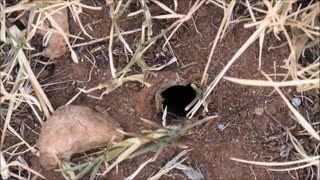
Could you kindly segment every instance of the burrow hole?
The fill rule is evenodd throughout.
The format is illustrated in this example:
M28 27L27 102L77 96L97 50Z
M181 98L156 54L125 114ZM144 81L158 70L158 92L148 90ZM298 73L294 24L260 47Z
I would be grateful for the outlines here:
M172 86L164 90L161 94L162 98L164 99L162 103L164 110L166 106L167 108L167 114L171 116L178 117L186 117L188 111L185 111L185 107L189 105L196 96L196 93L191 86L191 84L189 84L185 86L181 85L178 85Z

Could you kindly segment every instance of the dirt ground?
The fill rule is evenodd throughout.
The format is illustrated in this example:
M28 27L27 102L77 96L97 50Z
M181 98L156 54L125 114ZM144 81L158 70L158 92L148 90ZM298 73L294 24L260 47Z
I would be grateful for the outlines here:
M217 118L193 130L181 141L191 149L185 164L197 169L204 174L205 179L219 179L223 180L234 179L293 179L296 175L293 171L291 176L288 172L272 172L262 167L252 166L236 162L228 159L232 157L249 160L266 161L279 161L294 160L295 156L285 138L282 134L286 131L282 127L291 127L297 131L296 124L284 102L276 93L272 93L272 88L242 86L222 80L215 89L210 97L209 110L208 116L218 114ZM108 111L109 115L118 121L126 132L138 133L151 127L139 120L140 117L157 120L154 98L145 95L151 95L155 87L168 77L177 75L194 83L199 83L198 77L202 75L214 39L223 16L223 10L209 3L201 8L194 16L194 21L189 21L178 29L170 43L178 59L178 64L171 65L163 70L155 72L156 76L151 76L149 82L153 85L149 88L145 87L138 83L128 83L106 95L100 100L94 99L83 93L72 103L94 108L98 106ZM44 84L60 81L66 82L53 86L48 86L45 90L54 108L64 105L75 95L79 92L78 88L88 89L108 80L111 75L107 58L108 50L108 41L103 42L75 49L81 59L79 65L72 62L69 52L63 57L55 60L39 77L39 81ZM211 82L241 46L252 34L252 29L245 29L242 24L237 24L229 29L225 37L217 46L209 71L209 82ZM256 41L237 61L228 72L227 76L250 79L263 79L261 73L257 71L259 48ZM95 38L101 38L109 35L111 20L103 1L97 1L103 4L103 10L99 11L86 10L81 17L83 25L87 25L88 32ZM284 71L280 66L289 53L287 47L271 50L264 49L262 68L268 73L274 72L274 65L277 72ZM172 146L161 153L156 162L151 163L143 169L136 179L146 179L156 172L183 149ZM121 163L117 172L113 171L102 179L122 179L133 173L138 166L154 155L150 153ZM156 55L162 51L163 38L147 51L145 58L148 65L163 64L163 61L168 61L170 57L164 57L156 60ZM27 158L33 168L49 179L64 179L59 172L42 169L37 158L31 155ZM125 16L121 17L120 26L124 31L140 28L142 22L143 14L130 18ZM114 47L115 65L118 70L122 69L126 64L126 59L121 42L116 41ZM173 21L161 20L153 20L153 27L154 35L169 26ZM181 171L173 171L160 179L187 179ZM139 41L140 33L124 36L129 44L133 45ZM189 8L189 2L180 0L178 13L186 13ZM276 46L282 43L271 36L267 38L266 47ZM77 34L81 31L70 15L71 34ZM31 144L36 142L38 135L26 129L26 135ZM150 10L153 15L162 14L162 10L158 7L150 5ZM93 59L89 52L99 47L102 49L91 53L95 58L95 62L90 62L85 56ZM40 126L36 124L28 124L35 131L40 133ZM255 112L255 108L265 108L263 114L258 116ZM303 180L306 172L302 170L296 173ZM320 115L315 112L310 114L311 119L315 120ZM83 41L78 40L75 44L91 40L82 34ZM89 5L95 5L95 1L86 0L82 2ZM227 127L222 131L218 128L218 124L222 124ZM102 91L97 91L89 94L99 96ZM294 89L286 89L289 94L294 95ZM136 7L132 5L128 8L132 13ZM306 107L300 107L299 111L304 112ZM287 156L283 155L283 151L288 151ZM306 145L310 140L305 137ZM172 6L171 1L167 6Z

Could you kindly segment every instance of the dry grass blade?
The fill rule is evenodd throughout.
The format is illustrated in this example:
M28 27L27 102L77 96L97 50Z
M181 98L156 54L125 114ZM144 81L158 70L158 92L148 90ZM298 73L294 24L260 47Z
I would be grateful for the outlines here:
M319 166L320 165L319 161L315 161L304 165L299 166L290 168L278 169L271 168L268 170L275 171L290 171L297 170L309 167L315 165Z
M156 4L164 10L170 13L171 14L176 14L176 12L175 12L168 7L164 4L160 2L157 0L152 0L150 1Z
M10 163L0 169L0 173L2 173L2 172L7 170L9 167L14 166L18 166L38 176L44 179L46 179L44 176L32 169L26 166L20 162L16 161L14 161Z
M3 157L3 152L0 151L0 169L5 168L3 167L7 166L7 163L4 156ZM3 180L4 179L9 179L10 175L10 171L7 169L4 170L0 172L2 173L0 173Z
M154 19L174 19L178 18L179 19L184 17L184 15L174 14L168 14L164 15L160 15L151 17Z
M213 4L222 9L225 9L225 6L227 6L224 1L216 0L208 0L207 4L208 2L209 4L209 2Z
M319 161L320 160L320 156L317 156L313 157L305 159L293 161L285 162L263 162L251 161L235 158L229 158L232 160L244 163L252 164L252 165L269 166L285 166L296 165L302 163L306 163L315 161Z
M53 112L53 108L50 102L40 85L32 70L28 61L22 49L21 42L18 41L23 39L23 37L21 32L16 26L12 26L9 30L12 42L15 47L19 47L19 49L17 49L18 53L18 60L21 67L24 67L29 77L28 77L36 93L42 109L48 118L50 115L48 109L48 107L50 111Z
M140 1L140 3L142 7L143 14L145 18L143 23L142 24L142 31L143 29L141 37L141 43L144 43L145 35L144 30L146 26L147 28L147 34L148 40L150 40L152 35L153 35L152 26L152 18L151 13L147 4L147 1L141 0Z
M45 12L45 14L47 18L55 29L59 32L59 33L64 39L68 46L71 53L72 60L76 63L80 63L79 62L78 58L75 52L72 48L66 33L64 31L58 24L56 21L49 13Z
M174 2L174 10L177 11L178 7L178 0L173 0Z
M25 68L21 68L18 73L15 83L12 89L10 94L6 92L5 88L1 88L1 93L3 93L4 97L1 97L1 102L2 102L8 98L9 100L9 105L4 124L2 131L1 139L0 148L2 148L5 140L7 129L7 128L12 129L10 125L11 118L13 113L15 109L14 105L19 105L23 100L21 97L23 97L28 101L30 100L34 102L38 107L41 111L41 108L38 101L33 97L21 91L21 94L17 93L20 88L21 90L20 86L25 82L23 75L24 74L28 74L28 71L32 73L28 76L31 81L34 80L34 83L38 83L38 82L35 77L32 79L32 75L34 76L30 67L28 62L22 50L17 48L17 57L19 61L20 66ZM25 142L20 136L16 133L19 138L24 142ZM20 36L14 36L15 37L16 37L18 42ZM14 133L15 135L15 133L14 129L10 131ZM1 87L3 87L3 83L1 81ZM11 38L14 39L12 34L11 33ZM19 46L16 47L21 47L21 45L15 44ZM18 29L17 33L21 33ZM19 97L21 98L16 98L16 96L21 96ZM26 65L22 64L26 62ZM23 71L27 70L27 72Z
M132 0L128 0L125 5L122 6L122 0L120 0L117 4L116 9L114 6L114 2L112 1L106 1L107 6L111 7L110 8L110 14L112 21L110 33L110 37L108 49L109 49L109 58L111 73L113 78L116 78L116 71L115 67L114 67L112 50L113 42L114 31L116 31L117 36L123 44L128 51L132 54L132 50L130 48L128 44L125 40L121 34L120 28L117 21L127 7L130 5L131 1ZM121 7L122 9L120 10Z
M40 109L41 107L39 103L36 98L32 96L25 93L13 93L9 94L10 93L6 94L2 94L5 95L1 97L0 102L1 103L5 102L7 100L13 100L15 102L20 102L18 103L24 102L23 98L24 99L28 102L28 101L33 104L34 104Z
M125 180L133 180L140 172L148 163L152 162L153 158L150 158L150 159L141 164L134 173L124 179Z
M320 166L320 157L319 155L315 156L308 156L303 149L302 146L297 139L294 138L292 134L288 131L289 136L292 143L297 151L301 156L302 159L294 161L284 162L269 162L249 161L236 158L229 158L232 160L240 162L245 163L256 165L272 167L295 166L294 167L284 168L269 168L269 170L274 171L286 171L297 170L313 166L316 166L318 169ZM299 165L302 164L303 162L303 165Z
M108 49L109 51L108 55L109 53L109 58L111 73L113 78L116 78L116 70L114 66L114 62L112 52L113 37L114 35L114 24L112 23L110 32L110 36L108 37L110 37Z
M265 30L266 32L265 28L261 33L259 39L259 61L258 59L259 63L258 70L261 70L262 60L263 46L264 41L265 37Z
M210 52L206 66L204 70L203 75L201 81L201 87L205 87L206 80L208 75L207 73L212 60L213 54L217 44L218 44L220 38L222 38L223 30L227 28L224 27L227 27L233 12L234 6L235 8L236 1L231 1L231 2L228 6L227 11L226 11L223 19L221 23L218 31L215 38L214 43Z
M0 19L1 23L0 36L0 41L5 42L7 42L6 35L6 20L4 11L5 5L6 4L2 3L4 4L0 3Z
M164 64L159 66L153 67L148 68L149 71L159 71L168 66L169 66L174 63L177 62L177 58L175 57L173 57L170 61Z
M312 157L312 156L307 155L307 154L298 140L289 132L288 133L291 141L294 146L294 147L299 154L300 154L303 159L308 159ZM320 164L319 164L320 162L315 160L316 161L311 161L309 162L314 164L319 168L320 168Z
M79 43L71 46L74 48L79 47L86 46L94 44L105 41L111 38L109 37L111 36L106 36L108 37L105 37L89 41L90 42ZM124 35L129 35L134 33L139 32L142 30L140 29L135 29L137 30L132 30L123 32L121 33L122 37ZM113 34L113 37L118 36L115 34Z
M16 132L14 128L12 128L9 124L8 126L8 130L17 137L19 138L19 141L20 139L22 143L26 145L28 149L27 148L26 152L31 151L35 156L39 157L40 153L39 152L35 147L35 146L28 145L30 144L24 140L19 134L19 133Z
M285 96L279 88L279 87L274 86L275 89L279 94L284 101L295 116L296 118L295 120L313 137L319 141L320 141L320 137L318 133L316 132L312 126L293 106L290 102ZM272 82L272 80L266 73L262 72L263 75L271 82Z
M82 9L81 4L80 6L78 2L78 7L75 5L70 5L69 7L70 11L73 16L73 17L79 25L82 31L85 35L91 39L93 38L85 29L83 26L79 16L82 12ZM102 10L102 8L100 7L94 7L83 5L87 8L93 10Z
M254 14L251 6L249 1L247 0L246 0L246 4L248 8L250 15L254 23L255 22L257 21Z
M191 150L184 150L171 160L163 167L154 175L151 177L147 179L150 180L157 180L162 176L165 174L166 174L171 170L175 168L176 168L176 166L180 164L187 159L185 158L183 159L178 162L177 161L187 153Z
M103 172L103 175L107 174L107 173L117 165L126 159L134 152L140 147L145 144L150 142L151 141L150 139L136 138L131 138L124 141L128 144L130 144L130 146L126 148L127 149L120 154L119 154L117 159L108 167L108 169ZM166 136L166 134L162 134L163 130L158 130L156 133L150 134L146 137L154 139L158 139L164 136ZM116 144L115 147L117 146Z
M314 79L298 80L286 81L278 82L270 81L258 80L254 80L235 78L229 77L225 77L223 78L229 81L243 85L256 86L259 84L259 86L266 87L282 87L293 86L304 85L308 84L314 85L315 88L320 88L320 83L319 85L320 79L320 78Z
M173 22L172 26L176 26L175 27L166 40L166 41L163 46L164 47L165 47L173 35L183 23L191 19L193 14L205 3L205 0L197 0L186 15L182 18L178 20L174 23Z
M81 89L80 90L85 93L89 93L96 90L105 88L106 90L102 93L100 97L96 97L94 98L102 99L102 98L104 94L108 94L115 89L119 87L125 83L135 81L137 81L147 86L148 87L152 86L144 81L144 75L142 74L137 74L135 75L131 75L126 77L122 77L115 79L110 79L112 80L105 83L99 84L98 86L87 90ZM90 96L93 97L95 96Z

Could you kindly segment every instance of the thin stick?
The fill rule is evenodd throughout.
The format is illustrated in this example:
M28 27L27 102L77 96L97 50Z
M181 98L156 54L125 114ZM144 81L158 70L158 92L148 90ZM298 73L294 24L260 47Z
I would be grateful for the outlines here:
M232 12L233 9L235 5L236 1L231 1L226 12L222 21L219 29L215 38L214 43L210 52L206 66L201 80L201 87L204 87L205 85L205 80L207 76L207 72L212 60L213 54L219 39L221 34L222 34L223 30L227 23L230 19Z

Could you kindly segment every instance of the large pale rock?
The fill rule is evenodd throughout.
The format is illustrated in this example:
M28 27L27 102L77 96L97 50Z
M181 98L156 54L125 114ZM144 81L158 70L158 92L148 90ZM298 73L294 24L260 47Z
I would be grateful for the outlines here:
M119 141L123 139L123 134L117 131L117 129L122 130L119 124L112 118L106 114L100 113L90 108L81 106L70 105L59 107L45 123L41 131L40 137L37 144L40 152L40 161L42 166L48 169L54 168L57 164L56 158L69 160L72 154L80 153L92 149L100 147L107 146L110 141L113 137L115 141Z

